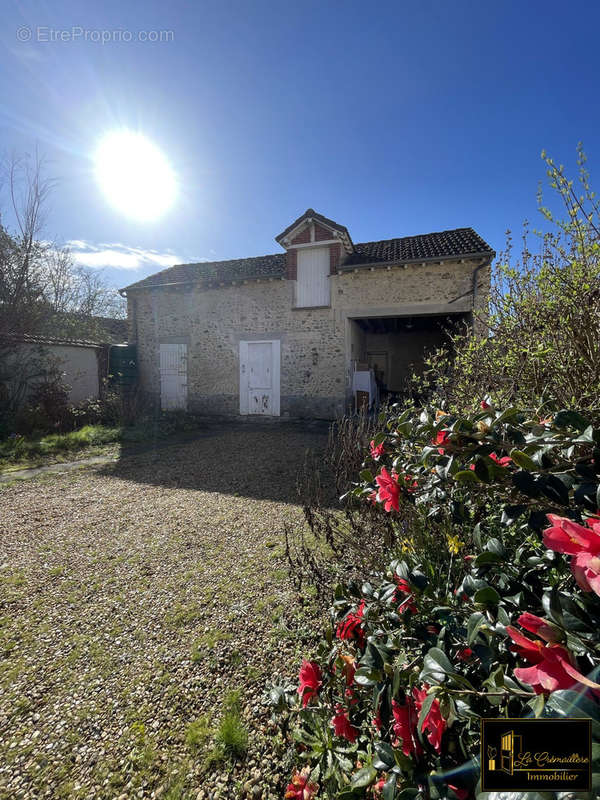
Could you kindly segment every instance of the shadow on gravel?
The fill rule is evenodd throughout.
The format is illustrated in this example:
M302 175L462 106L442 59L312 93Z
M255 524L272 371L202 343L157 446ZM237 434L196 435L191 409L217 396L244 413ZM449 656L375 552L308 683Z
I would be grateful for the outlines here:
M262 421L242 422L228 420L207 422L199 429L173 440L158 439L153 443L145 443L142 453L139 444L123 442L120 459L99 469L99 473L127 481L170 488L197 490L279 502L298 503L297 478L309 450L317 454L325 449L330 424L323 421ZM336 503L332 485L327 496L327 503Z

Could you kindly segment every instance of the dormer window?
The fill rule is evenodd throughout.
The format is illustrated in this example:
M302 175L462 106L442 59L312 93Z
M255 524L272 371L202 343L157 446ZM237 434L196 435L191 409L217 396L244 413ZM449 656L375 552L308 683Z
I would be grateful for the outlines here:
M330 292L330 276L335 270L340 261L344 249L348 255L354 248L346 228L322 216L312 209L308 209L305 213L275 239L287 250L287 278L295 281L294 307L305 308L329 306L331 301Z
M295 303L296 307L330 306L330 254L329 247L306 247L297 249L297 270Z

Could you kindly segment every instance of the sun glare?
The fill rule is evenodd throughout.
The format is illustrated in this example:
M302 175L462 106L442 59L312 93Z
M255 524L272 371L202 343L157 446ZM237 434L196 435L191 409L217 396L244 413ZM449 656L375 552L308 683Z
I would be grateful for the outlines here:
M155 145L141 134L126 129L109 133L102 139L95 154L95 171L98 182L109 203L116 209L131 218L141 221L150 221L158 219L169 209L175 199L176 183L174 173L165 157Z

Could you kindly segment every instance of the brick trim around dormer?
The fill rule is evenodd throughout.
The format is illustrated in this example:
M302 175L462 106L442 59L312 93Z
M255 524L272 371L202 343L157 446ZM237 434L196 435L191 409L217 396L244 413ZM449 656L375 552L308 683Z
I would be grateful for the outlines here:
M292 249L286 251L286 275L288 280L297 280L297 250Z

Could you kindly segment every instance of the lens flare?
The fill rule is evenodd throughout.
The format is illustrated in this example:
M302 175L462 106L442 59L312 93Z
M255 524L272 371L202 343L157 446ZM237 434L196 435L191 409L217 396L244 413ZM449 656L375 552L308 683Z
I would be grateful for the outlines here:
M95 174L101 189L110 205L127 217L144 222L155 220L164 215L173 204L176 192L176 182L174 173L164 155L154 144L141 134L130 130L121 130L108 133L102 138L94 156Z

